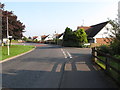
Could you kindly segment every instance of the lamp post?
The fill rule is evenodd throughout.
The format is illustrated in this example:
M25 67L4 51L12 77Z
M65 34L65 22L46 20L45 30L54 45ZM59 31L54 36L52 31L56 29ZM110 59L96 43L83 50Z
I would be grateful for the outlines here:
M9 35L9 29L8 25L9 25L8 19L8 15L6 16L7 22L7 40L8 38L7 42L8 54L9 56L10 54L10 47L9 44L10 46L9 39L11 37L12 39L12 36L10 36ZM15 16L12 14L10 14L10 16Z
M56 40L55 41L57 46L58 42L57 38L58 40L57 33L55 30L55 38Z

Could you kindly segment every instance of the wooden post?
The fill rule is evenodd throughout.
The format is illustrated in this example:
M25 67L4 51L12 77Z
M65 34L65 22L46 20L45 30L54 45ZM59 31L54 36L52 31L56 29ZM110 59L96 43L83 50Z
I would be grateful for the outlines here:
M94 56L94 51L95 53L94 48L92 48L92 61L94 62L95 57Z
M97 52L95 51L94 54L97 58L97 53ZM97 60L97 59L96 57L94 60L95 63ZM98 50L96 48L95 48L95 50Z
M106 55L105 64L105 70L107 74L109 71L108 61L108 57Z
M93 49L92 47L92 61L94 62L98 59L94 57L97 56L97 52L94 50L96 50L95 46Z

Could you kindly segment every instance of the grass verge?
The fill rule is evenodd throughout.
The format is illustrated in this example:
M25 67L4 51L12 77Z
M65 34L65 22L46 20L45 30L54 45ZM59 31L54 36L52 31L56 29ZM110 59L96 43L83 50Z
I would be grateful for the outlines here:
M120 74L116 72L116 71L111 68L110 68L106 71L108 71L109 75L113 77L114 79L120 83ZM108 63L110 65L115 68L115 69L120 70L120 63L118 63L114 61L109 58ZM105 71L106 67L104 63L98 60L96 60L96 63L101 66ZM103 56L98 56L101 60L105 61L105 57Z
M21 54L30 50L34 48L34 46L30 46L16 45L11 45L10 48L10 55L9 56L7 55L8 51L7 50L7 46L2 46L2 48L0 48L2 52L2 56L1 54L0 59L1 57L0 61L14 56Z
M11 43L19 43L18 40L12 40Z

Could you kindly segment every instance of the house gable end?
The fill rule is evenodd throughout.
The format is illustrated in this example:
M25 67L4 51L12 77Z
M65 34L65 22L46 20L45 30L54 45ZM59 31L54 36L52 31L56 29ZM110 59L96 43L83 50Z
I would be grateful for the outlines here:
M113 36L112 32L110 30L109 28L113 27L109 23L104 27L94 36L94 38L112 38L110 37L111 34ZM107 28L108 28L108 29ZM109 29L109 30L108 29Z
M109 21L105 22L95 25L91 26L91 28L89 28L89 29L85 31L89 38L90 37L94 37L99 31L100 33L100 30L104 28L108 23L108 22Z

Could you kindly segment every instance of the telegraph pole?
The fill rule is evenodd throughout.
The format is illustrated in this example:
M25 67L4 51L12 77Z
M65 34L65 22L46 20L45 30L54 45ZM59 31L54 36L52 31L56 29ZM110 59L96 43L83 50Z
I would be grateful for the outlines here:
M9 36L8 23L8 16L6 17L7 19L7 40L8 38L7 42L8 54L9 55L10 55L9 42Z

